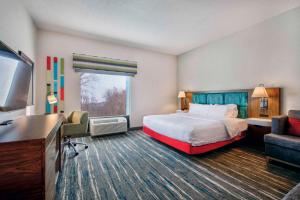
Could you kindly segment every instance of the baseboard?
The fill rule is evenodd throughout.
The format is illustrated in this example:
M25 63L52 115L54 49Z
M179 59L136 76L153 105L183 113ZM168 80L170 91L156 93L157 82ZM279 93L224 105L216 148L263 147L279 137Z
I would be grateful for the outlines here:
M138 130L142 130L143 127L142 126L140 127L132 127L127 130L131 131Z

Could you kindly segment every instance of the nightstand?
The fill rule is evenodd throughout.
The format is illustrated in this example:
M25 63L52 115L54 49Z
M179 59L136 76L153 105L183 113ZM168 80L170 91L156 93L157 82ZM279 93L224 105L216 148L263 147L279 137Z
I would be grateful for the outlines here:
M247 134L247 139L246 139L248 144L261 150L264 150L264 135L272 132L271 131L272 120L268 118L247 118L248 127Z
M271 127L272 123L272 120L268 118L248 118L246 119L248 124L249 125L253 125L267 127Z

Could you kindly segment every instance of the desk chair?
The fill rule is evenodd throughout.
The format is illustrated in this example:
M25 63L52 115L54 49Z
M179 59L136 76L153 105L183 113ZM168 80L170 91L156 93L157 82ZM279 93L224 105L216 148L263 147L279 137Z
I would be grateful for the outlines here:
M86 149L88 148L87 144L79 142L72 142L71 139L73 137L87 136L88 134L87 132L88 128L88 112L77 111L73 111L68 117L67 119L67 123L63 124L61 128L62 134L64 136L65 140L64 145L66 145L74 150L76 156L79 154L76 149L75 146L79 144L85 146L85 150Z

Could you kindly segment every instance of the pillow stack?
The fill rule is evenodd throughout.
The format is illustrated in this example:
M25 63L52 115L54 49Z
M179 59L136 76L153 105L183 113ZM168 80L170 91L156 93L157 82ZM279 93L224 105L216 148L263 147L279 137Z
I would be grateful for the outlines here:
M216 104L214 105L198 104L194 104L190 103L189 112L189 113L198 115L205 118L218 119L232 118L236 118L238 116L238 112L237 105L233 104L221 105Z

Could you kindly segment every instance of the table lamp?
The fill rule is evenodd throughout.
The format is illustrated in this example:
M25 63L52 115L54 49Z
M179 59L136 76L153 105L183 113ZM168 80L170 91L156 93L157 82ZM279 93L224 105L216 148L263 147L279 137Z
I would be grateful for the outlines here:
M265 88L263 84L259 84L259 86L254 89L252 96L252 98L260 98L260 117L268 117L268 97L269 97Z
M178 95L178 99L179 97L183 102L181 105L181 110L184 110L186 107L186 101L185 100L186 96L184 91L179 91Z

